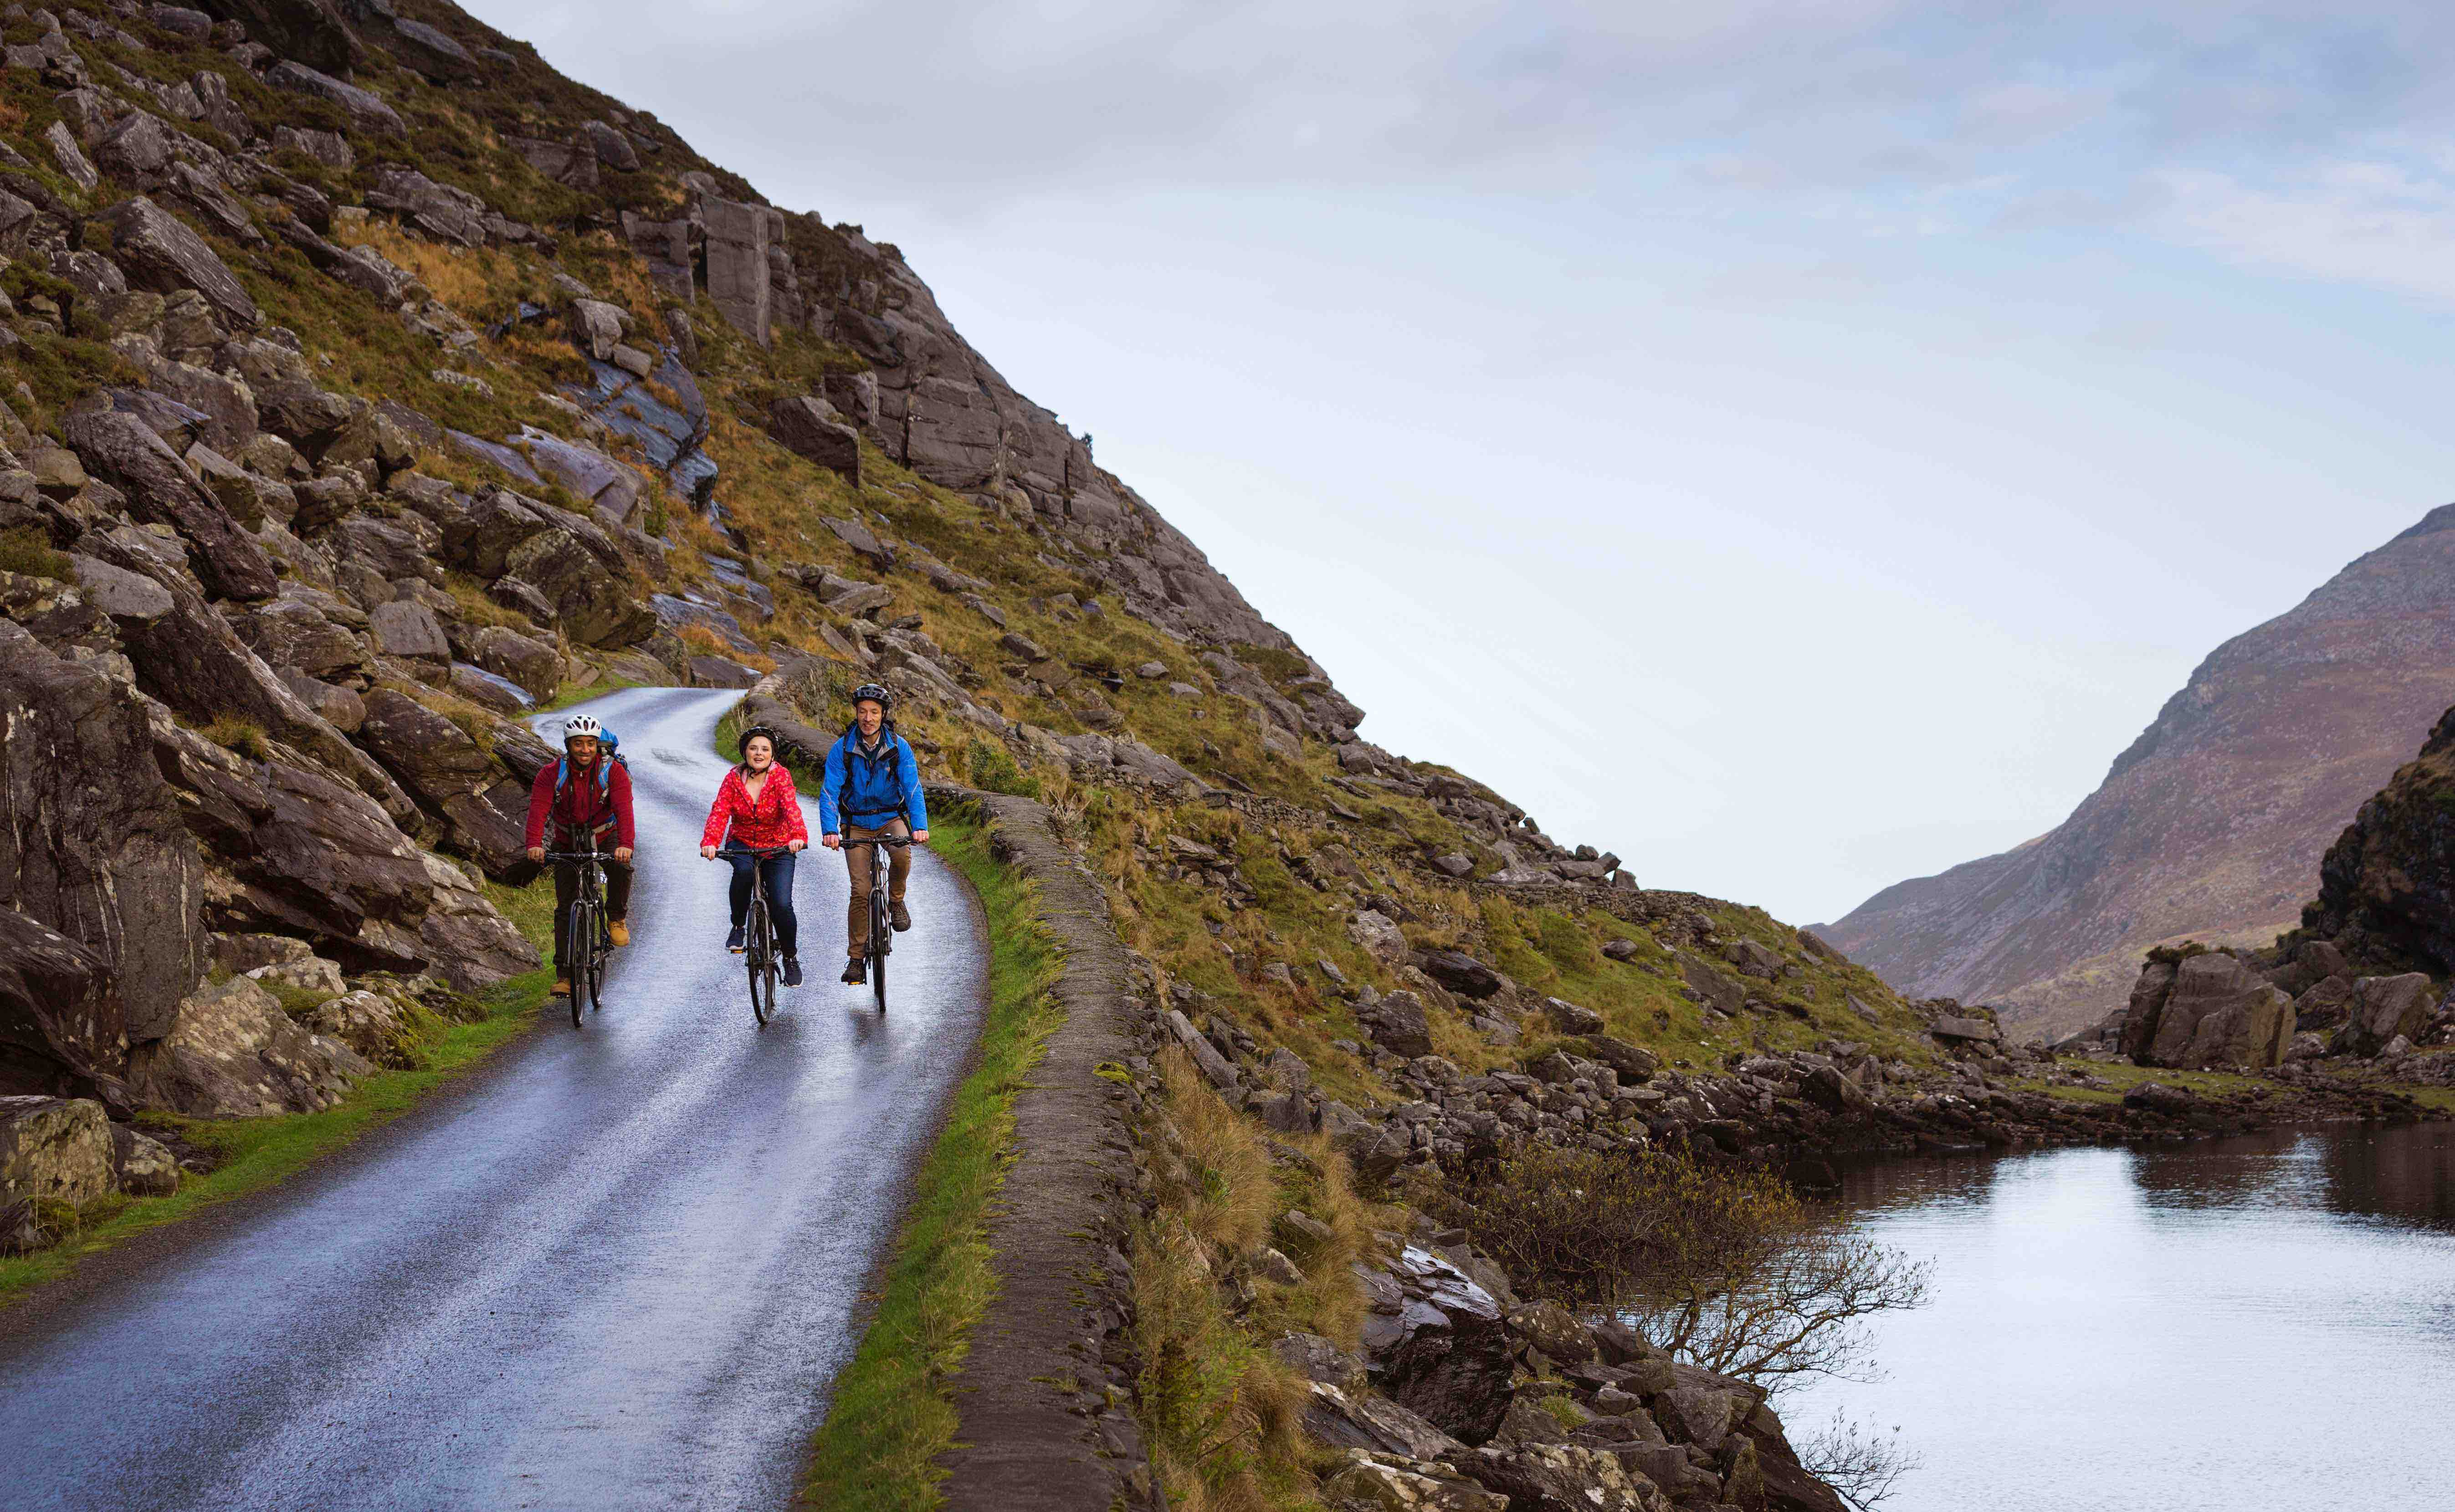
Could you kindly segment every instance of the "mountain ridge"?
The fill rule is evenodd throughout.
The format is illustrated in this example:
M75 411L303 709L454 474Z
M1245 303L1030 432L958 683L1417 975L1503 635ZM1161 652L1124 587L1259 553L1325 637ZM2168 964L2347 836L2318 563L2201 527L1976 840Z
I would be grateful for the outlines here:
M1906 992L1997 1001L2013 1021L2055 1034L2096 1020L2120 1001L2145 950L2192 938L2218 944L2261 945L2296 923L2302 902L2315 890L2319 857L2356 808L2404 761L2455 688L2455 618L2442 605L2455 583L2455 505L2437 507L2312 590L2297 605L2212 649L2138 736L2112 759L2102 783L2053 830L2023 846L1883 889L1818 933Z

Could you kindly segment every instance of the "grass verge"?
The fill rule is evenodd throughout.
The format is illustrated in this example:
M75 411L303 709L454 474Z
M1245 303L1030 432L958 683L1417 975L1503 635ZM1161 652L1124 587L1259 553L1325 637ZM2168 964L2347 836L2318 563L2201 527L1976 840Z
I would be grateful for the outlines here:
M539 970L508 979L480 995L486 1016L473 1023L455 1023L422 1053L416 1068L380 1072L360 1081L341 1104L319 1112L243 1119L203 1119L165 1114L141 1114L139 1123L169 1129L214 1155L218 1165L209 1175L186 1175L175 1192L160 1198L110 1199L86 1209L75 1231L48 1250L0 1260L0 1307L13 1302L30 1288L65 1277L87 1257L141 1234L276 1183L409 1111L428 1094L484 1059L489 1054L534 1024L551 985L551 971Z
M996 1289L985 1231L988 1212L1011 1161L1014 1100L1063 1016L1048 989L1058 968L1058 947L1033 917L1032 887L991 857L984 829L973 816L933 815L932 848L970 882L984 905L991 949L988 1011L981 1038L978 1066L955 1093L945 1127L915 1177L911 1205L875 1300L877 1308L852 1361L837 1378L827 1417L813 1440L796 1505L840 1512L881 1512L941 1506L939 1456L952 1444L957 1422L951 1385L968 1350L969 1332Z

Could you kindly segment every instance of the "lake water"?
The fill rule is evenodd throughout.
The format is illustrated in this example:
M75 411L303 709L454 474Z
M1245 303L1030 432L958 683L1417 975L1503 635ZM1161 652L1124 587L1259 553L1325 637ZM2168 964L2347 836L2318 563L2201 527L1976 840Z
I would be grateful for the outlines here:
M1779 1406L1796 1437L1831 1421L1836 1407L1863 1423L1892 1428L1923 1464L1904 1478L1883 1512L2445 1512L2455 1507L2455 1127L2278 1134L2148 1149L2086 1148L2005 1157L1900 1161L1845 1173L1842 1201L1864 1232L1935 1263L1929 1307L1881 1320L1873 1333L1880 1383L1829 1382L1786 1393Z

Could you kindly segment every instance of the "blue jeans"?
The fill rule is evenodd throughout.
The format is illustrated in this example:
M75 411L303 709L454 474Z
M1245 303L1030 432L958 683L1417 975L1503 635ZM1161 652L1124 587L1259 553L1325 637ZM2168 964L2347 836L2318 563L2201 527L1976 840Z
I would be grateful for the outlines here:
M755 864L762 869L769 911L779 950L785 956L796 955L798 924L792 899L796 856L787 852L761 861L746 856L726 857L734 870L729 891L733 927L743 927L753 888L752 869Z

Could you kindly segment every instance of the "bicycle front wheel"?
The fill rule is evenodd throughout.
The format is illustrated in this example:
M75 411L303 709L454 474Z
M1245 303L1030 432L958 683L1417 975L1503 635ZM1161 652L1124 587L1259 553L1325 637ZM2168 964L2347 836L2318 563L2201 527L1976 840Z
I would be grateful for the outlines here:
M762 901L754 898L750 905L746 920L745 962L752 1007L756 1022L763 1028L775 1011L775 978L768 916Z
M586 1000L591 991L595 933L591 905L580 903L572 907L559 958L561 973L568 980L571 1019L575 1030L583 1026Z
M588 985L591 1012L600 1010L602 1005L601 989L611 950L610 930L600 910L592 910L594 928L591 951L587 957Z

